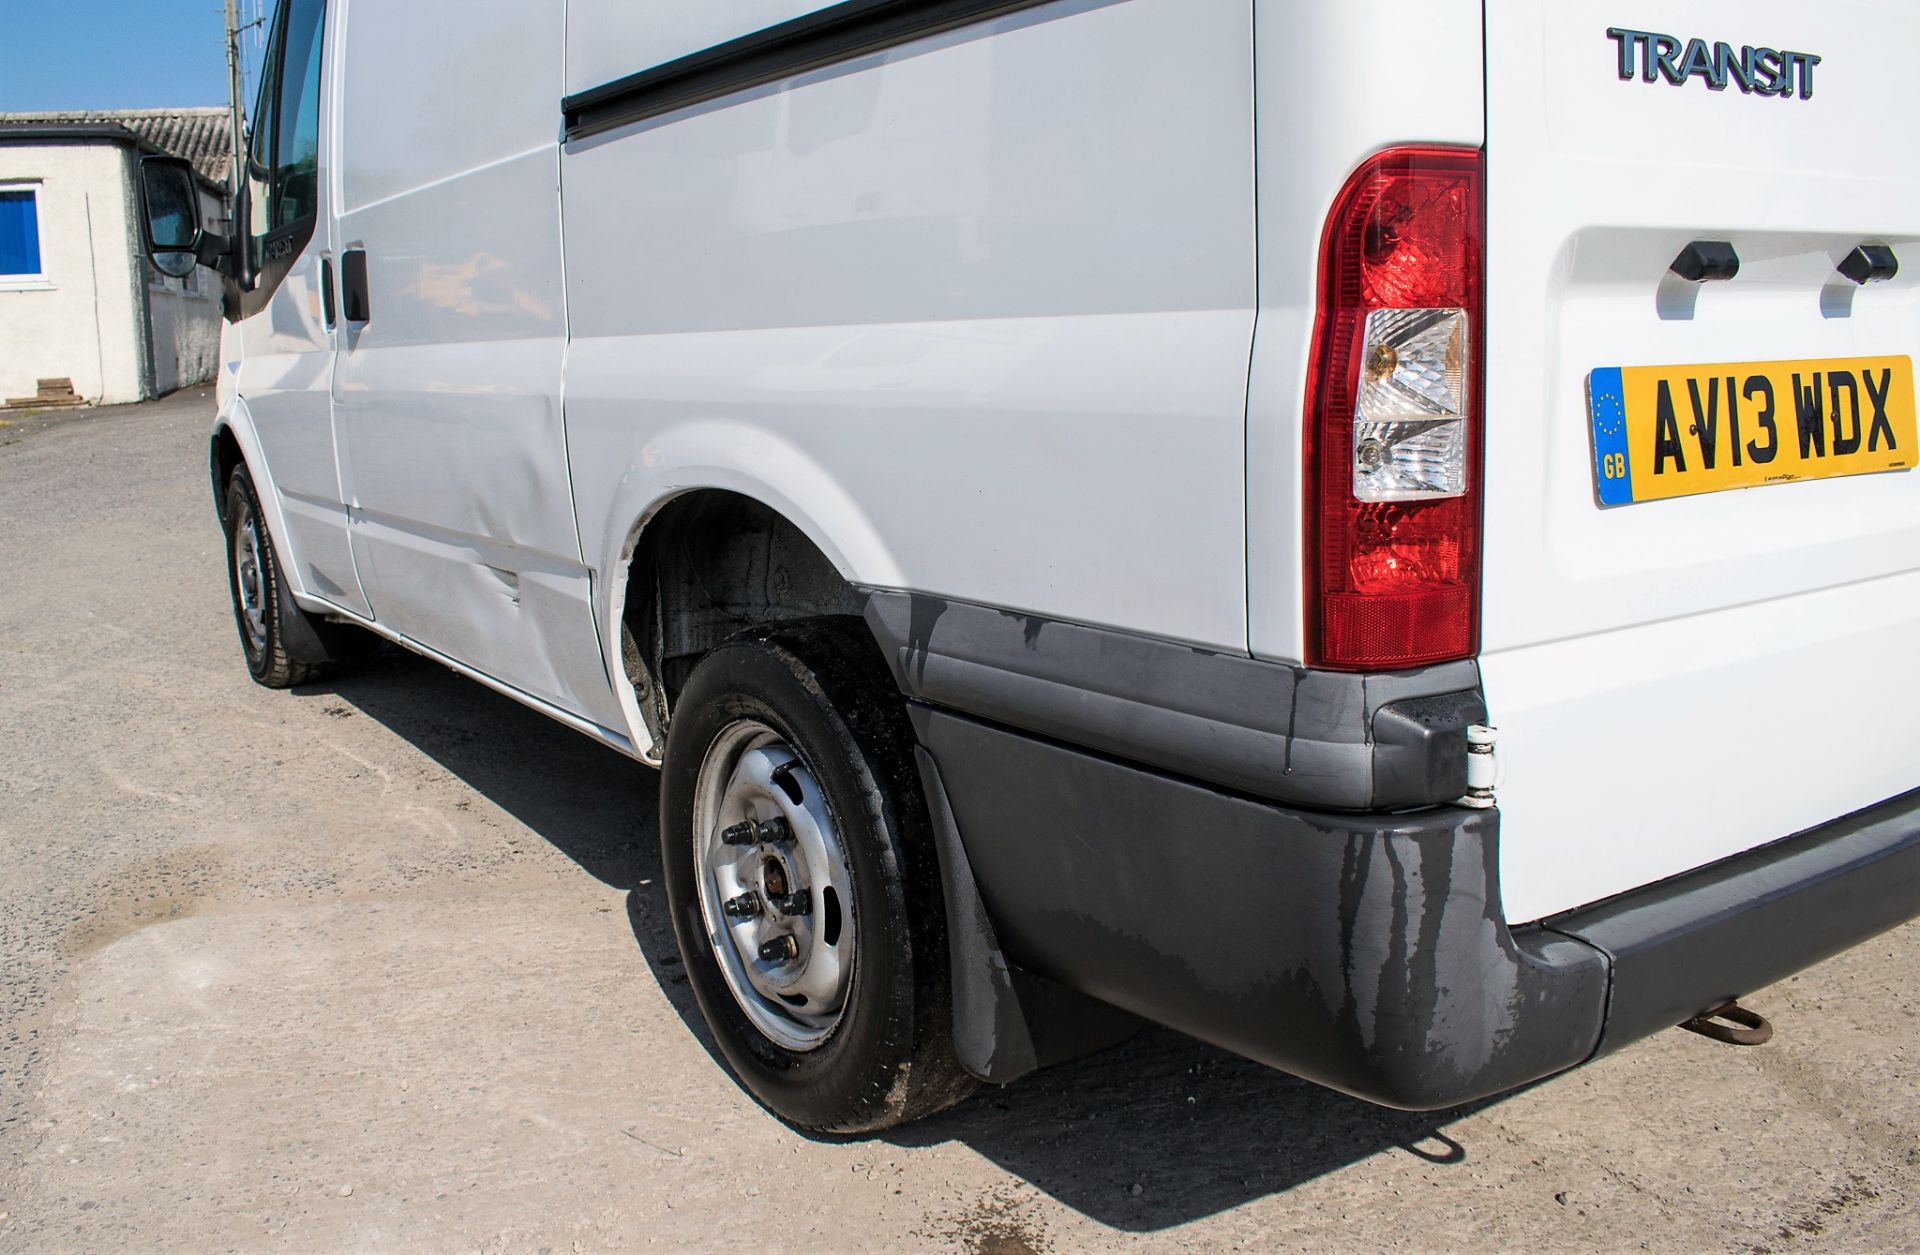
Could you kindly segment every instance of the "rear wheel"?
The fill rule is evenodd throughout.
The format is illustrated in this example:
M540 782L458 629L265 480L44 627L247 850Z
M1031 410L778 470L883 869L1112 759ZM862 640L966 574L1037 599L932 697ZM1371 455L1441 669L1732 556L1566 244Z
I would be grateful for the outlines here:
M844 1133L873 1132L936 1112L966 1096L974 1084L953 1059L948 961L938 871L900 699L872 659L872 642L847 624L823 619L724 644L699 662L679 698L666 747L662 789L661 837L666 890L689 980L723 1056L752 1093L778 1115L803 1128Z

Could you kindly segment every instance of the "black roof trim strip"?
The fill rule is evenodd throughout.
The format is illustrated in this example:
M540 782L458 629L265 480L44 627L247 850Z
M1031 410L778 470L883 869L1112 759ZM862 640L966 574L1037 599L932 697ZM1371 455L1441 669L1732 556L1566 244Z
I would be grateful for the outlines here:
M1049 0L846 0L813 13L784 22L565 98L562 103L567 139L574 140L949 30L1040 5Z
M139 136L121 125L109 123L45 123L15 124L0 119L0 140L46 142L99 140L143 146L154 152L160 151L151 145L145 145Z

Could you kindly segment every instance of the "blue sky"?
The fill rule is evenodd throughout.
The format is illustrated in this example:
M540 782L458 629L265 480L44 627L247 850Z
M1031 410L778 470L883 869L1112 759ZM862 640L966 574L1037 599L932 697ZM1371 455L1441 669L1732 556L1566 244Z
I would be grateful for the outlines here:
M224 105L227 97L223 39L223 0L0 0L0 112Z

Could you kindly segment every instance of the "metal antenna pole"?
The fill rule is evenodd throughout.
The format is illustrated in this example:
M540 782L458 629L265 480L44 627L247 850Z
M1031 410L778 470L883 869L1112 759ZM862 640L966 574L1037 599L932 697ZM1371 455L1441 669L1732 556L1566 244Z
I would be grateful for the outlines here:
M225 0L226 36L226 50L228 71L232 138L231 192L233 204L237 206L244 176L242 164L245 160L245 138L239 41L239 20L235 0Z

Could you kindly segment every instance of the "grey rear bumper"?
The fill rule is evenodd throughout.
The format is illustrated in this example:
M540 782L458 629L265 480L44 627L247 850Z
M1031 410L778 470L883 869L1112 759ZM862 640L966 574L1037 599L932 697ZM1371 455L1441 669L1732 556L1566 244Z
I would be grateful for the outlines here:
M914 718L986 915L1007 958L1062 985L1275 1067L1385 1105L1422 1110L1454 1105L1546 1077L1755 989L1920 914L1920 791L1728 861L1535 926L1509 928L1498 895L1498 813L1441 807L1410 815L1340 814L1291 808L919 704ZM969 1064L992 1075L991 1058Z

